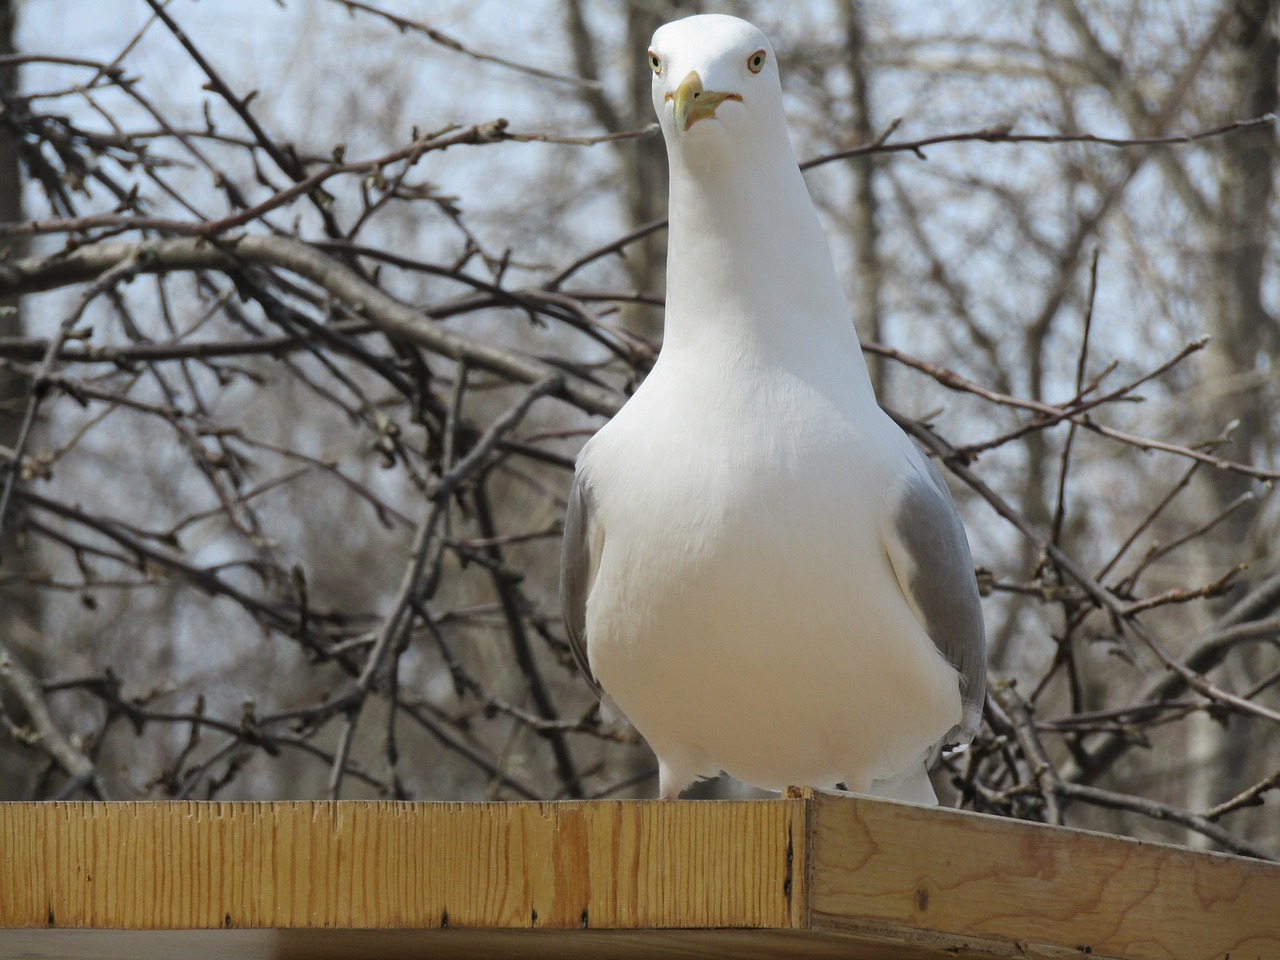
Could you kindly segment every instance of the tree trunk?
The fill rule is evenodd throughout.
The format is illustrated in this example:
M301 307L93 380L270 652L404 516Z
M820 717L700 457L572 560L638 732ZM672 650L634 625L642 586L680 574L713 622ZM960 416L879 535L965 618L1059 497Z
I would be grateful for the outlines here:
M19 527L21 518L12 503L0 529L0 646L32 668L39 653L21 641L32 632L20 629L22 620L31 620L36 607L33 595L20 578L24 565ZM20 136L9 109L18 87L18 68L14 65L0 66L0 222L11 223L22 219ZM7 453L15 447L27 390L27 379L0 367L0 484L15 466ZM16 753L9 738L0 741L0 800L25 797L33 770L29 755ZM0 55L13 53L18 0L0 0ZM17 296L0 297L0 337L16 337L23 331ZM21 238L0 238L0 263L21 255L25 246ZM6 687L0 684L0 704L12 719L24 716L20 705Z
M854 180L851 230L854 249L856 288L853 301L854 320L861 338L884 342L881 297L882 271L879 247L878 205L875 191L876 159L869 155L851 159L850 166ZM861 0L843 0L840 10L845 36L845 46L851 83L852 135L856 143L871 143L875 136L870 104L868 65L866 61L867 40ZM886 364L878 357L868 357L868 364L877 396L887 402Z
M651 99L651 72L645 52L654 31L665 22L681 15L682 0L657 0L651 3L627 4L626 25L627 86L625 103L615 104L602 89L585 88L582 95L597 121L610 133L643 127L655 121ZM622 168L622 183L629 224L633 228L666 216L667 194L667 161L662 137L655 132L642 137L618 141L615 145ZM628 246L624 254L630 280L637 290L659 293L665 291L666 233L661 231ZM566 26L579 75L594 81L601 78L596 39L590 32L580 0L566 0ZM643 337L659 339L662 327L662 312L641 303L623 308L623 325Z
M1275 128L1267 124L1219 141L1220 175L1217 217L1209 237L1212 301L1213 344L1207 357L1211 382L1223 400L1219 408L1239 418L1232 455L1247 462L1265 462L1272 455L1272 392L1265 387L1271 377L1266 358L1274 355L1278 342L1276 321L1263 303L1262 286L1272 224L1270 214L1276 156ZM1280 103L1277 92L1277 64L1280 54L1275 25L1276 0L1230 0L1231 12L1224 38L1225 82L1231 101L1224 115L1243 119L1275 113ZM1254 511L1242 509L1227 521L1222 540L1233 545L1253 541L1249 553L1257 555L1259 531L1253 523ZM1248 480L1220 470L1211 476L1219 508L1224 507L1251 486ZM1214 431L1223 424L1205 424Z
M1239 420L1228 455L1244 462L1272 464L1277 450L1273 438L1276 395L1272 378L1278 343L1277 321L1263 302L1263 288L1270 234L1274 227L1271 215L1277 148L1274 128L1268 124L1221 140L1217 218L1208 231L1211 303L1208 310L1214 338L1207 357L1210 396L1219 400L1208 405L1221 422L1233 417ZM1280 43L1276 32L1276 0L1231 0L1224 40L1225 86L1230 99L1225 116L1244 119L1275 113L1280 103L1277 86ZM1233 718L1227 727L1205 717L1192 727L1191 760L1198 767L1214 774L1192 778L1188 807L1205 810L1268 773L1275 760L1257 754L1249 727L1257 727L1250 718ZM1273 552L1270 530L1259 501L1231 514L1204 553L1204 578L1216 577L1240 558L1254 562L1248 578L1259 579L1271 572L1261 566ZM1209 475L1211 516L1257 485L1246 478L1223 470ZM1248 687L1247 676L1262 676L1261 650L1255 650L1234 665L1239 676L1228 679L1228 685ZM1207 436L1223 429L1223 422L1205 423Z

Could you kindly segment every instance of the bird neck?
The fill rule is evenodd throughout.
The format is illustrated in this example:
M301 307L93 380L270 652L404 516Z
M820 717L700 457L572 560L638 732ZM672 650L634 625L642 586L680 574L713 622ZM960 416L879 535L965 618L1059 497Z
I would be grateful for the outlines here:
M784 130L779 137L762 137L739 153L726 143L685 143L691 155L683 158L672 151L666 316L664 350L730 350L736 353L763 351L763 355L781 360L826 352L856 353L858 372L866 374L844 294L836 277L829 246Z

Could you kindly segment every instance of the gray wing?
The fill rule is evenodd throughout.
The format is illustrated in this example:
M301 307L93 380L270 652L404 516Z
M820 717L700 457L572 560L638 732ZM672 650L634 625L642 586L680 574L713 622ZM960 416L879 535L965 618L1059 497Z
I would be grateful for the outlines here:
M598 557L593 556L593 544L597 537L594 514L594 498L579 472L575 476L569 496L562 543L560 573L560 599L570 650L577 665L597 695L601 696L601 687L591 671L588 659L586 637L586 603L595 575Z
M890 498L883 536L886 551L901 587L916 616L945 659L956 668L962 679L963 718L961 724L947 733L944 743L968 743L980 725L986 690L986 643L982 612L968 542L956 508L941 473L929 458L922 457L926 470L912 472Z

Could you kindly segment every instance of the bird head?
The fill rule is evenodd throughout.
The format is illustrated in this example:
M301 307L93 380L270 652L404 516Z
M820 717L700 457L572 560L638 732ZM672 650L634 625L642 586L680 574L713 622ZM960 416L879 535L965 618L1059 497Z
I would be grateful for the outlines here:
M770 42L756 27L741 19L723 15L697 15L666 24L655 32L648 55L653 74L653 102L669 147L683 155L716 147L747 148L749 139L783 122L779 76Z

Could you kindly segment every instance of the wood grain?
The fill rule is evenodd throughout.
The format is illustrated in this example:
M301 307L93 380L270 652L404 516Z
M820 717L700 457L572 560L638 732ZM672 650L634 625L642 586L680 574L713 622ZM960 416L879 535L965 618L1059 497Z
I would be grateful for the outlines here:
M811 842L810 906L812 926L882 934L904 942L989 951L991 956L1110 957L1140 960L1275 960L1280 957L1280 865L1075 830L944 810L929 810L859 798L817 795Z
M840 957L855 960L1108 957L1129 960L1275 960L1280 957L1280 865L965 813L804 791L780 800L738 802L454 803L84 803L0 804L0 958L206 957L412 960L502 956L582 958Z
M65 803L0 805L0 927L113 928L117 929L490 927L531 928L791 927L792 921L788 855L795 816L804 817L804 800L676 804L656 802L544 803Z

